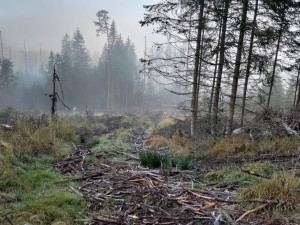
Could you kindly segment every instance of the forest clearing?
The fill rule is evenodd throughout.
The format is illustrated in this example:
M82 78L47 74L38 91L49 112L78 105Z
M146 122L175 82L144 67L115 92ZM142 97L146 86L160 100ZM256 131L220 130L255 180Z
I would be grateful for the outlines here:
M150 114L145 116L121 115L110 116L106 115L97 116L93 115L63 117L56 121L46 120L39 115L25 115L13 110L6 110L0 114L1 123L10 121L11 128L1 127L1 224L299 224L299 189L300 185L299 146L300 140L292 137L263 138L251 142L243 133L228 139L199 141L192 139L176 128L179 124L188 123L163 113Z
M300 225L300 0L122 0L42 0L0 0L0 224L7 225L173 225Z

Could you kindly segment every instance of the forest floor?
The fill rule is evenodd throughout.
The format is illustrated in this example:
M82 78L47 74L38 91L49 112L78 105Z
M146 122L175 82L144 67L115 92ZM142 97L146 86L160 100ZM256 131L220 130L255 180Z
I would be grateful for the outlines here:
M165 116L106 116L95 116L65 118L66 122L59 122L61 125L44 125L47 127L51 126L50 132L56 133L49 146L48 140L42 146L38 145L35 149L48 148L43 152L33 152L33 147L21 154L17 152L13 156L6 152L5 162L12 164L11 168L1 171L0 194L0 208L1 224L53 224L57 225L72 224L239 224L300 224L299 196L300 188L299 142L285 138L274 141L254 144L255 148L278 149L288 145L288 149L273 152L265 151L250 153L250 144L241 137L232 139L224 144L224 139L203 144L201 148L208 148L209 153L199 149L199 141L191 140L185 136L158 136L159 132L168 133L163 129L170 127L169 134L176 133L176 126ZM37 131L33 129L28 137L33 142L17 144L6 138L7 133L21 133L17 130L1 131L1 147L8 149L28 145L36 145ZM231 153L219 154L220 148ZM39 135L45 136L45 129ZM2 153L2 164L5 158ZM17 162L13 161L16 156Z

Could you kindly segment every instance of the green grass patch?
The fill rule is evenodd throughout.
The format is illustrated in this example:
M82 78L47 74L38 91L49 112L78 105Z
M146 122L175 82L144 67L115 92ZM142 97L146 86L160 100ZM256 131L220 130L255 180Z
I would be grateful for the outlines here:
M93 147L93 150L97 151L108 150L131 150L132 148L129 143L123 142L125 141L119 138L113 137L107 135L105 136L101 136L103 137L99 138L99 144Z
M262 178L258 179L249 186L241 190L238 194L238 198L244 200L251 199L272 200L276 200L280 203L276 204L270 204L268 207L269 212L273 213L286 214L284 215L290 214L300 209L300 178L296 177L294 172L285 172L278 172L274 173L271 179L264 179ZM243 205L250 209L258 207L259 203L246 203Z
M19 162L11 173L2 175L0 182L0 193L1 197L0 204L0 216L7 215L14 224L22 224L27 223L32 224L50 224L57 222L63 221L67 224L74 224L71 220L78 218L84 211L84 201L81 196L71 193L68 189L69 184L76 188L76 184L71 182L67 183L58 183L65 179L63 175L59 174L56 170L52 169L50 163L54 163L54 158L49 156L34 157L25 155L22 159L22 162ZM5 222L0 219L0 224Z
M170 156L169 155L156 152L152 151L147 151L139 154L139 158L142 166L152 168L157 168L161 167L161 165L165 166L169 165L170 160Z
M268 176L272 174L273 170L270 164L268 163L246 163L241 167L233 166L227 167L221 170L215 171L210 172L203 176L203 179L210 182L223 182L237 180L241 181L242 186L244 186L248 185L252 182L257 180L260 179L256 177L243 172L242 172L241 168L246 170L250 170L264 176Z

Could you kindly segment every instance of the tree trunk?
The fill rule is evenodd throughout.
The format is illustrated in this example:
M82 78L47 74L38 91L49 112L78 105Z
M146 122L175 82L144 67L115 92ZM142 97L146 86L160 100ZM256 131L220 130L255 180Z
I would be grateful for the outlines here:
M217 50L215 63L215 67L214 71L213 80L211 91L210 98L209 107L209 109L208 114L210 118L211 116L213 101L214 93L216 78L217 71L218 67L219 53L219 48L221 36L222 28L222 22L220 25L218 41L217 46Z
M225 5L223 13L223 20L222 31L220 47L220 54L218 71L218 75L215 89L215 93L213 109L212 126L212 132L215 133L217 128L218 112L220 96L221 83L225 58L225 44L227 27L228 13L229 8L230 0L225 0Z
M199 64L198 79L197 91L196 100L197 109L198 111L199 103L198 105L199 101L200 85L201 74L202 70L202 63L203 63L201 59L203 58L203 52L204 36L204 29L202 29L202 35L201 46L200 57Z
M248 0L244 0L243 4L243 8L242 19L240 26L240 31L238 43L237 52L235 63L234 76L233 75L232 89L230 103L229 116L227 124L226 135L227 137L231 135L233 123L235 107L236 101L238 84L240 73L240 69L242 54L244 39L246 28L246 23L248 7Z
M197 105L197 94L198 80L199 66L200 56L201 42L201 38L203 26L203 22L204 4L204 0L201 0L200 3L200 9L198 21L198 30L196 47L195 58L195 64L193 78L193 89L192 93L191 110L192 114L191 123L191 136L195 136L196 129L197 115L198 106Z
M277 64L278 56L280 45L282 33L282 28L280 28L278 40L276 48L275 60L274 61L273 70L271 80L271 85L269 91L267 105L267 110L270 107L271 97L274 84L276 70Z
M297 99L296 108L298 111L300 108L300 86L299 82L300 70L300 65L299 63L298 70L298 81L297 85L298 87L298 95Z
M293 106L294 108L296 105L296 100L298 105L299 103L300 105L300 103L297 102L300 101L299 96L297 100L297 93L299 90L298 91L299 87L300 72L300 62L297 69L298 69L298 72L296 84L294 97Z
M247 65L245 79L244 89L242 101L242 107L241 120L240 127L243 127L244 121L245 111L246 99L247 95L248 83L250 75L250 72L252 60L253 51L254 37L256 26L257 17L258 9L258 0L256 0L255 7L254 18L252 24L251 35L250 42L249 53L247 63Z

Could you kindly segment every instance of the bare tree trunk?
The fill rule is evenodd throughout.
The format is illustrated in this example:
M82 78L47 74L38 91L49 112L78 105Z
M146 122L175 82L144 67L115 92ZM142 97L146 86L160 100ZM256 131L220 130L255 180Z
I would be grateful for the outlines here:
M200 57L199 64L198 79L197 91L196 100L197 109L198 111L199 104L199 100L200 86L200 82L202 70L202 63L203 63L201 59L203 58L203 52L204 36L204 29L202 29L202 35L201 46Z
M204 4L204 0L201 0L200 3L200 10L198 20L198 30L196 46L195 59L195 64L193 78L193 89L192 93L191 110L192 114L191 123L191 136L195 136L196 129L197 115L198 106L197 105L197 94L198 78L199 66L200 56L201 42L201 38L203 26L203 20Z
M106 31L107 39L108 56L108 83L107 100L107 110L110 111L111 109L111 47L109 39L109 32L108 30Z
M213 80L211 91L210 98L209 107L209 109L208 114L210 118L211 116L213 102L214 92L216 80L216 76L218 67L219 53L219 48L221 36L222 28L222 22L220 25L218 41L217 46L217 50L215 63L215 67L214 71Z
M56 118L55 117L56 109L57 96L56 89L56 81L57 77L55 67L54 65L53 80L52 79L53 84L53 92L51 98L52 96L52 100L51 115L52 119Z
M212 132L215 133L217 128L218 112L220 95L221 83L225 58L225 44L227 27L228 13L229 8L230 0L225 0L225 5L223 13L223 18L222 31L220 47L220 54L218 71L218 75L215 89L215 93L213 109L212 126Z
M297 104L300 104L300 103L298 103L299 100L300 102L299 96L298 99L297 98L297 94L299 87L300 72L300 62L297 69L298 69L298 72L296 84L294 97L293 106L294 108L296 105L296 100L297 100Z
M1 30L0 33L0 40L1 54L1 59L3 60L4 59L3 48L2 34Z
M234 77L233 75L232 89L230 103L229 116L227 124L226 135L227 137L231 135L233 124L234 114L236 101L238 84L239 79L240 75L240 69L242 54L244 39L246 28L246 23L248 8L248 0L244 0L243 4L243 8L242 19L240 26L240 31L236 58L235 62Z
M254 41L254 37L256 26L257 17L258 9L258 0L256 0L255 7L254 18L252 24L251 36L250 41L249 53L247 62L247 66L246 71L244 88L242 102L242 109L241 118L240 127L243 127L244 122L245 110L246 101L248 85L248 81L249 81L251 65L252 61L253 49Z
M298 95L297 99L296 108L298 111L300 108L300 86L299 82L300 70L300 65L299 63L298 70L298 80L297 78L298 82L297 84L298 88Z
M278 56L280 45L282 33L282 28L280 28L278 40L276 48L275 60L274 61L273 70L271 80L271 85L269 91L267 105L267 109L268 109L270 105L272 92L274 84L275 78L276 69L277 65Z

